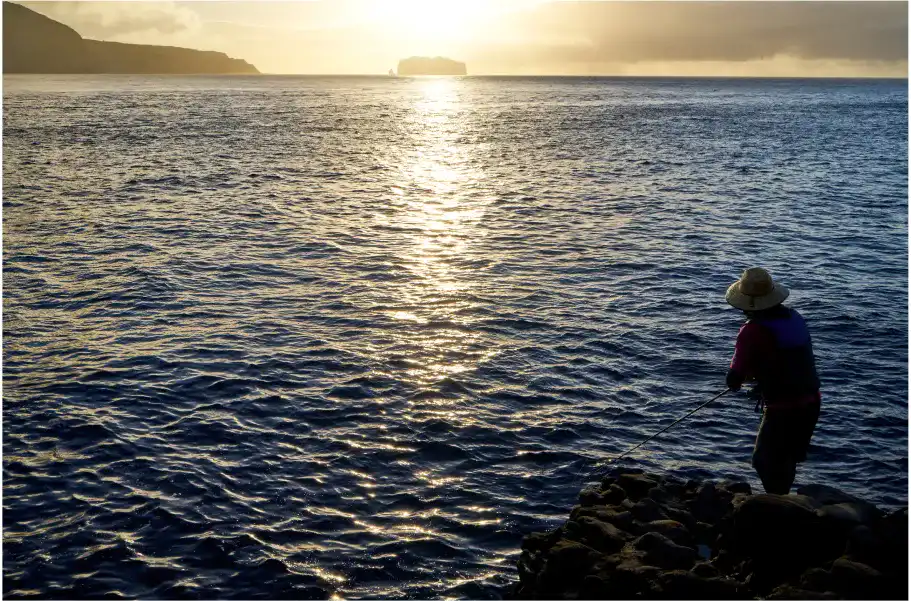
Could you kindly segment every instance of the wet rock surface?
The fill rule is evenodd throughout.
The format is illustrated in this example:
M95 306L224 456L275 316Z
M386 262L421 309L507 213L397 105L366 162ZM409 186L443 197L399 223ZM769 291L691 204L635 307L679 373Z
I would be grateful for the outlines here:
M908 509L886 512L865 501L826 486L807 485L790 495L753 494L747 482L687 482L634 470L618 470L603 479L600 487L584 489L566 524L550 532L527 535L518 564L520 581L505 596L512 599L625 599L633 598L696 599L908 599Z

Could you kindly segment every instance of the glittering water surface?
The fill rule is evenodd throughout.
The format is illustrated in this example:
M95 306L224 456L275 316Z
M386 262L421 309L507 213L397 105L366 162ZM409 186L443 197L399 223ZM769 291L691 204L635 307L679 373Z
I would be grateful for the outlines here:
M11 597L495 597L511 579L521 536L564 519L576 496L578 470L627 448L721 390L740 316L723 302L723 291L745 267L761 263L792 288L792 303L811 323L824 389L824 412L800 480L831 484L889 506L907 500L907 82L739 80L8 77L4 78L4 260L3 591ZM629 464L691 476L747 476L757 417L749 400L737 395L705 410L632 456Z

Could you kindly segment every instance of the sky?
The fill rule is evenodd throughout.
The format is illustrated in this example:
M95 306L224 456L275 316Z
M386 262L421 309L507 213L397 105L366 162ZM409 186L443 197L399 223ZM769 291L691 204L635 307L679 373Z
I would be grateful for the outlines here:
M717 2L651 1L443 0L343 0L163 2L100 2L84 0L63 2L42 1L21 3L72 27L84 37L101 40L168 45L219 51L251 62L263 73L382 74L395 67L399 59L414 55L440 55L467 62L469 74L548 75L639 75L908 77L908 2L853 1L729 0Z

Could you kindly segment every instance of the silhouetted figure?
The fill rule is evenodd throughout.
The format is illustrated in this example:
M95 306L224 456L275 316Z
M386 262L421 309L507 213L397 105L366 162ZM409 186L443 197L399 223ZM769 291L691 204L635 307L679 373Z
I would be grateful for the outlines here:
M769 273L761 268L752 268L745 271L740 279L727 289L726 299L729 304L744 311L748 319L738 333L734 355L727 376L727 385L732 390L739 390L745 380L755 380L757 384L752 393L758 398L757 408L762 407L763 415L755 445L752 462L767 493L788 494L795 478L797 464L805 460L808 448L820 411L821 402L820 383L816 369L811 339L806 323L798 312L781 304L790 294L785 287L773 281Z

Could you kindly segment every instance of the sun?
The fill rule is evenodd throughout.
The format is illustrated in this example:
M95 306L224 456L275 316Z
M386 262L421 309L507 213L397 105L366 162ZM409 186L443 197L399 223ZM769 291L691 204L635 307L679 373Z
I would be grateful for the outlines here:
M431 38L440 41L448 41L470 39L477 28L487 18L493 15L495 2L491 0L377 0L371 3L370 17L373 22L387 29L412 38Z

